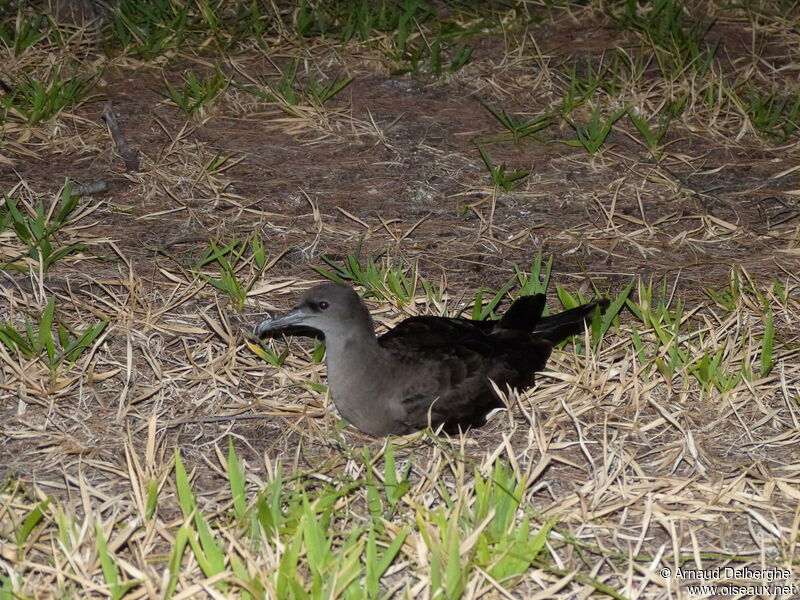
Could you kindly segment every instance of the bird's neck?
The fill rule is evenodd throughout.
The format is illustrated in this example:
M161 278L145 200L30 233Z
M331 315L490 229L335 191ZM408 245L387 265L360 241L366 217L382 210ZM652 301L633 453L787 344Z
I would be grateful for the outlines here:
M344 380L355 380L367 375L371 377L375 370L384 360L386 356L386 350L380 346L372 330L361 329L341 333L334 336L326 337L326 360L329 382Z
M333 399L341 415L350 422L357 425L370 413L378 408L371 402L386 383L387 370L390 364L388 352L379 344L371 327L361 328L339 333L333 336L326 336L326 358L328 385Z

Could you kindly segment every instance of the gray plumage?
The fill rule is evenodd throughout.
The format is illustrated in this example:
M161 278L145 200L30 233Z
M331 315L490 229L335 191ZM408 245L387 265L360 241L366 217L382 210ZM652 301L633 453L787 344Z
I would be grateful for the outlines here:
M317 285L305 293L296 307L283 316L263 321L254 329L258 337L278 332L319 331L325 336L328 385L337 409L348 422L370 435L406 434L426 427L443 425L446 432L483 425L487 412L502 405L489 382L490 378L502 390L507 385L522 389L534 384L534 373L543 369L554 345L572 335L582 332L597 308L604 309L609 303L605 300L598 300L552 316L542 317L545 299L542 294L518 298L500 320L486 321L430 316L411 317L381 336L376 338L372 319L366 306L353 289L336 283Z

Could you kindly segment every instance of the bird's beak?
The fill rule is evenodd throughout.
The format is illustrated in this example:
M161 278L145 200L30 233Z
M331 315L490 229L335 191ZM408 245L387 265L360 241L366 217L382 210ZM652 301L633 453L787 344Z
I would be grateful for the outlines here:
M255 327L254 331L254 335L260 338L269 332L273 331L302 325L307 317L300 307L296 307L284 315L274 318L264 320Z

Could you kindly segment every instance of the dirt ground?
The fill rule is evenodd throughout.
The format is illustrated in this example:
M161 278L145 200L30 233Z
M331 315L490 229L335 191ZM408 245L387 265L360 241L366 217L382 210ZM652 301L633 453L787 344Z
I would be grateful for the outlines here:
M209 69L216 57L178 53L155 65L124 57L109 65L91 98L29 134L6 130L0 165L1 190L35 198L54 198L67 177L79 184L106 181L107 191L80 200L93 210L64 235L87 246L54 266L45 278L14 271L2 272L1 318L19 320L44 290L59 297L59 316L79 322L110 318L104 342L81 369L49 383L35 359L6 363L0 370L0 478L18 478L69 499L73 481L81 477L108 503L127 495L128 451L143 452L153 443L165 464L176 446L195 473L194 490L214 490L226 480L215 463L215 447L223 447L229 434L254 473L264 475L263 457L285 461L288 471L340 472L350 460L342 446L380 448L383 442L341 427L324 409L325 396L305 384L324 382L324 368L308 360L311 342L293 339L286 364L278 370L257 359L244 337L264 314L286 309L320 276L309 266L344 260L363 237L362 257L381 255L386 264L414 266L420 275L445 287L450 309L482 288L497 290L539 252L554 259L550 283L590 297L596 289L612 298L633 281L651 282L695 312L693 318L741 341L762 325L757 309L726 320L708 292L728 288L734 267L758 287L786 281L796 307L800 246L797 134L780 145L768 143L739 118L688 111L673 122L660 159L655 161L629 121L621 119L597 154L566 143L576 135L564 121L522 140L486 144L494 163L531 172L508 192L494 186L475 143L503 131L482 102L519 114L539 115L555 103L567 83L558 68L570 60L598 59L632 40L585 7L547 12L547 23L510 34L476 36L471 61L455 74L436 80L422 74L396 75L371 52L337 52L332 42L310 43L297 51L332 78L354 77L351 83L323 106L292 115L233 86L191 120L164 97L164 79L178 84L186 71ZM650 551L732 553L769 561L796 555L798 462L796 322L789 311L775 316L776 354L790 357L777 368L773 388L739 389L738 395L707 394L686 384L646 381L633 365L630 337L613 330L606 349L590 360L568 348L553 357L554 378L543 378L529 395L551 457L533 498L544 515L559 513L569 524L584 519L593 535L613 539L657 513L660 524L613 547ZM191 270L212 241L243 240L256 232L274 263L256 282L241 314L224 294L193 278ZM797 80L797 34L754 33L747 19L732 12L711 30L723 43L719 70L735 74L767 61L762 73ZM468 434L464 454L477 462L507 442L527 461L537 462L526 418L516 413ZM226 75L278 76L293 49L278 45L269 59L255 51L220 58ZM100 114L110 101L125 137L140 153L141 171L126 171ZM369 300L381 329L417 312L436 312L424 300L405 306ZM427 438L401 451L422 464L440 450ZM662 87L648 96L638 89L622 89L620 98L656 108ZM779 534L768 542L752 511L763 513ZM215 156L228 159L223 170L208 169Z

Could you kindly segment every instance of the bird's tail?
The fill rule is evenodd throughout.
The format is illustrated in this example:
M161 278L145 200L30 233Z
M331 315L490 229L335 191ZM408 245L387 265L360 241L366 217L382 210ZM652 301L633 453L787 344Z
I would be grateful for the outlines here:
M597 309L602 313L609 305L609 301L605 299L600 299L554 315L542 317L534 324L533 333L547 340L555 345L569 337L583 332L592 319Z
M532 332L542 318L542 314L545 306L545 297L542 293L518 298L509 308L497 324L497 327L506 330L520 330L528 332Z

